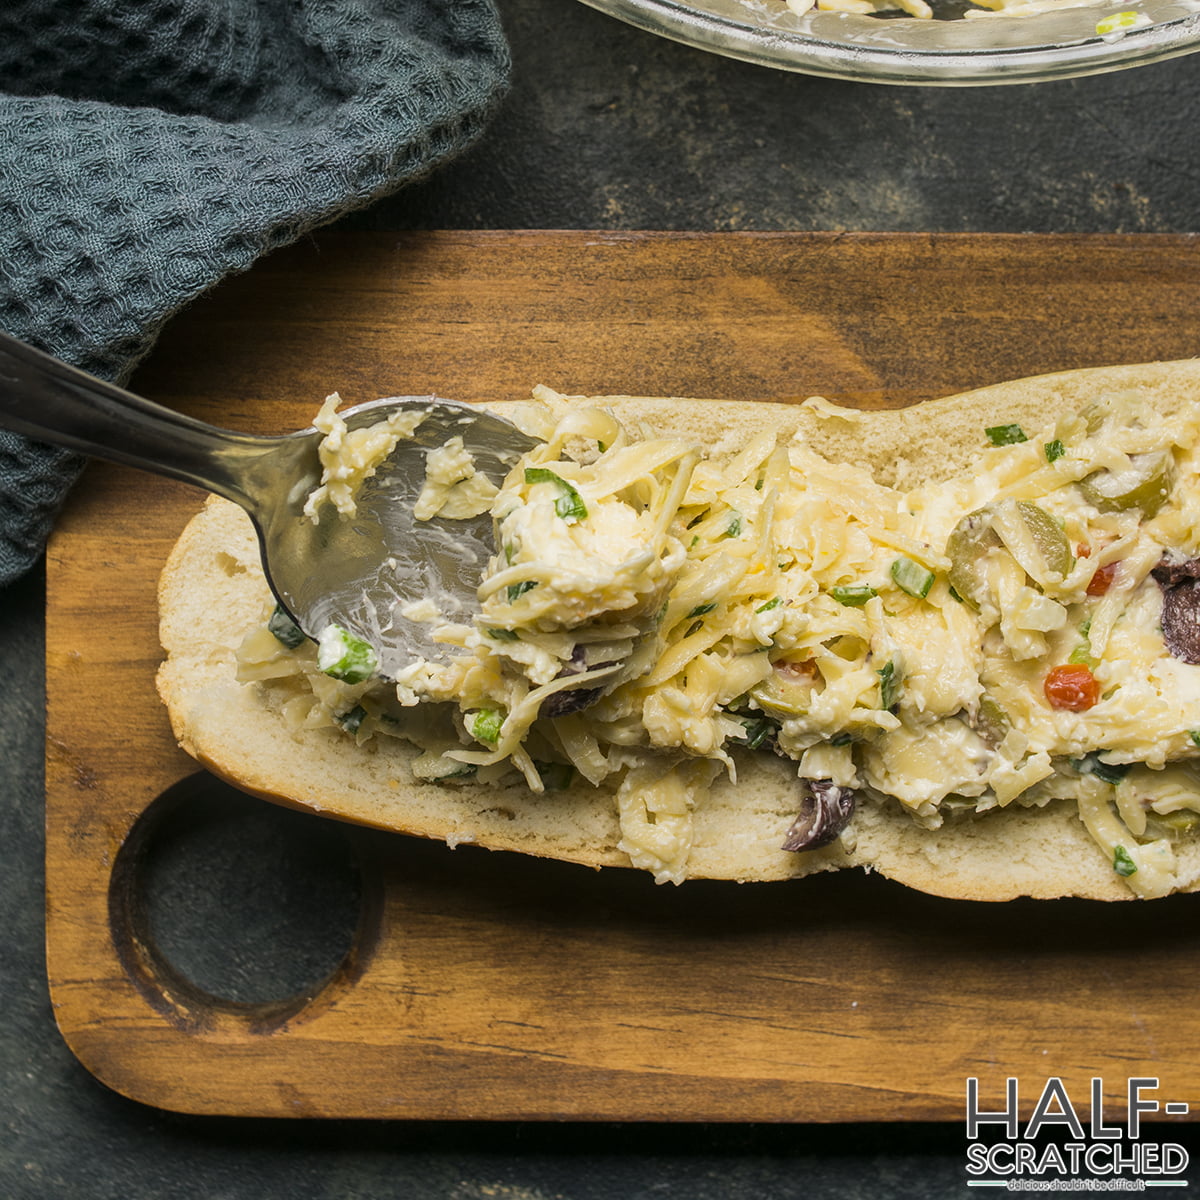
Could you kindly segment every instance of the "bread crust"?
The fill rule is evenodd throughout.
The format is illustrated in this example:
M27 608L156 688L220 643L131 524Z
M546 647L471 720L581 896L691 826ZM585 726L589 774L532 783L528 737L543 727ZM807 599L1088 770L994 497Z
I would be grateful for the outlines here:
M159 590L161 641L166 654L156 682L181 748L219 777L256 796L345 820L412 835L560 859L593 867L625 865L612 792L585 784L539 796L519 785L429 784L412 780L406 765L416 753L389 738L362 748L336 731L313 729L294 734L262 700L259 689L235 681L235 650L269 599L251 523L239 507L213 496L183 532L162 573ZM752 881L783 880L854 865L877 871L910 887L946 897L999 901L1019 896L1130 899L1132 894L1111 871L1069 803L1036 811L1015 806L929 830L917 826L897 803L864 798L852 823L853 838L816 851L792 854L779 849L800 801L794 764L767 755L740 756L736 783L722 777L695 815L688 877ZM782 434L800 433L814 449L833 460L863 463L883 482L904 488L966 470L980 451L980 429L1004 421L1038 428L1108 391L1135 388L1159 411L1169 414L1200 403L1200 359L1064 372L1001 384L903 409L827 416L811 406L619 396L592 399L632 427L645 423L659 433L691 436L702 426L706 445L720 451L770 427ZM1200 888L1200 839L1177 846L1182 891Z

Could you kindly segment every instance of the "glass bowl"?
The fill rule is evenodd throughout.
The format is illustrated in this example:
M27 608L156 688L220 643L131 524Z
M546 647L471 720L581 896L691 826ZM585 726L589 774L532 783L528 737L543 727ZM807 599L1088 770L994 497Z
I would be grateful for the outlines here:
M1091 3L1031 15L921 20L915 18L812 11L799 16L778 0L583 0L592 7L648 31L702 49L773 68L846 80L901 84L956 86L1030 82L1102 73L1163 60L1200 49L1200 0L1143 0ZM1135 14L1125 19L1137 24L1111 33L1097 32L1116 14Z

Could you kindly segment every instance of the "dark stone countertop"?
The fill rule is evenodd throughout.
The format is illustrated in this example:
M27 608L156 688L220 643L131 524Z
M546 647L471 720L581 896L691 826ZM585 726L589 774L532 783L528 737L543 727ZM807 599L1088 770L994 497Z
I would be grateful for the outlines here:
M500 0L514 54L514 87L488 134L471 153L425 182L346 220L347 228L567 228L729 230L1185 232L1197 229L1200 140L1195 137L1194 58L1083 80L983 89L896 88L829 81L765 70L660 40L566 0ZM7 686L0 691L0 761L3 765L0 918L5 931L0 987L0 1196L26 1198L274 1197L435 1197L510 1200L839 1196L942 1197L966 1195L961 1125L794 1127L514 1125L294 1122L195 1118L154 1111L110 1093L78 1065L57 1034L46 991L42 943L42 582L38 572L0 595L0 650Z

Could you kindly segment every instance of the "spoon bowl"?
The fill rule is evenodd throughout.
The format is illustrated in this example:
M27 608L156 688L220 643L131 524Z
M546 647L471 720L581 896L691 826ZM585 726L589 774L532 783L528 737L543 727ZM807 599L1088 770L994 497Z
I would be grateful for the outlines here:
M36 440L197 484L243 506L258 533L266 577L278 601L307 636L316 640L330 623L369 643L376 653L379 674L388 679L416 660L441 658L449 648L433 640L434 622L411 619L402 611L412 604L431 599L441 619L468 622L478 609L476 591L494 546L490 514L462 520L414 518L414 505L426 481L425 454L458 435L481 473L498 485L535 441L510 422L479 408L433 396L392 397L362 404L338 413L350 430L377 424L399 409L423 414L412 436L402 438L355 492L356 515L345 518L326 502L308 517L304 505L323 477L318 449L324 435L314 427L278 436L251 435L221 428L174 412L0 333L0 426Z
M377 424L398 410L416 410L425 414L411 437L405 437L356 491L354 516L341 516L328 501L319 507L316 522L304 514L305 501L322 480L316 449L322 436L312 428L277 440L277 448L259 462L248 480L255 486L253 509L247 506L259 534L265 572L276 596L304 632L315 639L328 624L336 624L375 648L381 674L388 679L417 659L438 660L451 648L433 640L432 631L441 620L468 622L478 610L477 589L495 546L490 512L466 519L416 519L413 509L425 483L425 454L458 435L478 470L499 486L522 454L536 443L507 420L464 404L427 396L382 398L338 413L350 430ZM403 610L429 600L437 611L437 621L411 619ZM286 496L281 496L280 480L290 480Z

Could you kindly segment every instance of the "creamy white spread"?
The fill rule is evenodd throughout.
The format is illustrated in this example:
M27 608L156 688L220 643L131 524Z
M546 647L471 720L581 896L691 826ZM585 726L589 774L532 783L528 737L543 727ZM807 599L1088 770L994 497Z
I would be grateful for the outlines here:
M416 520L426 521L438 516L447 519L467 519L490 511L498 491L498 487L476 468L473 457L465 447L461 435L449 439L444 445L427 451L425 483L414 507Z
M356 496L363 483L392 452L400 441L411 437L424 418L424 413L410 409L392 411L385 420L351 430L337 409L342 400L337 392L328 396L314 420L314 427L323 434L318 451L322 469L321 481L305 501L304 512L315 524L319 522L319 507L325 501L329 501L340 515L350 518L357 513Z

